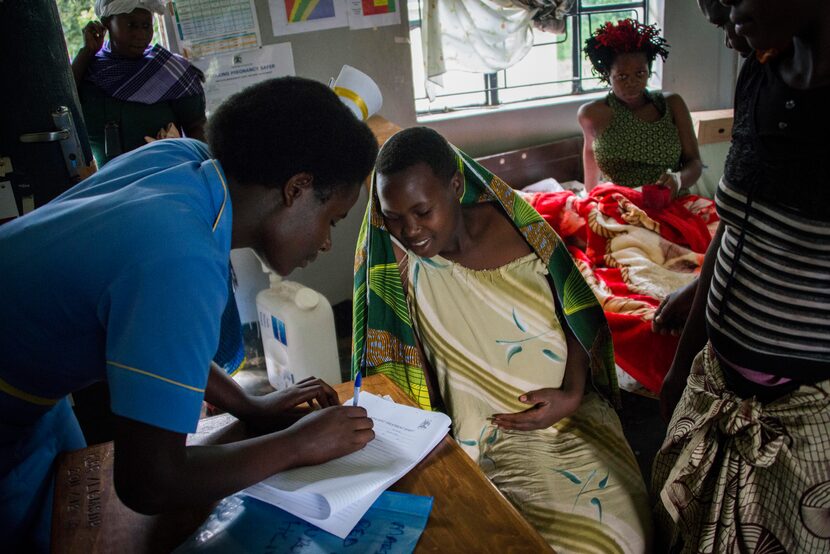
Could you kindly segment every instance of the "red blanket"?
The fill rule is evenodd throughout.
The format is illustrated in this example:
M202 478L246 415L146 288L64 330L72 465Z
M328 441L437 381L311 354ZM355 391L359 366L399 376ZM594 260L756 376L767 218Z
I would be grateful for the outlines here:
M655 310L666 295L694 279L700 269L705 252L719 222L713 201L693 195L682 197L663 210L642 209L642 193L633 189L607 184L594 188L587 198L580 199L571 192L533 193L525 197L566 242L579 268L602 304L612 332L617 364L649 391L658 394L677 347L678 338L652 333L651 323Z

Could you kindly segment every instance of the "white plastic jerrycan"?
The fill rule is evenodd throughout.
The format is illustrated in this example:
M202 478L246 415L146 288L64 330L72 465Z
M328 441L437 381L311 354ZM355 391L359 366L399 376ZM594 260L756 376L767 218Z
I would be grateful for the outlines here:
M341 382L333 312L330 303L323 295L298 283L284 280L266 264L262 263L263 271L269 274L270 286L257 294L256 302L269 382L278 391L311 376L319 377L332 385Z

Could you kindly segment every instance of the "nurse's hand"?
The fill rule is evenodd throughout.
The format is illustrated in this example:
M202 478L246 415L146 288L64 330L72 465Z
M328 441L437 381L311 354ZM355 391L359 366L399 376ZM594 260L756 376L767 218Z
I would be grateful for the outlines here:
M316 465L346 455L361 449L369 442L374 439L373 422L367 415L365 408L357 406L332 406L314 412L301 419L282 434L290 440L293 466Z
M261 431L271 431L284 428L294 423L318 406L323 408L339 405L338 396L332 387L322 380L314 377L309 377L285 389L260 396L254 396L248 397L253 409L243 417L246 423Z
M520 402L531 405L528 409L521 412L510 414L494 414L491 419L492 423L502 429L525 431L547 428L560 420L573 414L579 406L582 400L582 391L567 392L561 389L546 388L525 393L518 398Z

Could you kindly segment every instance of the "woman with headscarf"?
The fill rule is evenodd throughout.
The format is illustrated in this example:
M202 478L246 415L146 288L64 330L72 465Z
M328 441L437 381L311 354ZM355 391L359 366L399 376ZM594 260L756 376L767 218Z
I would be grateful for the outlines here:
M443 405L451 417L455 440L557 552L645 552L650 545L651 523L644 502L644 482L611 403L618 399L613 353L603 313L558 235L516 192L430 129L418 127L399 132L387 141L378 158L374 185L356 256L353 372L386 373L426 409Z
M689 111L680 95L646 89L654 61L668 56L668 45L655 25L646 25L630 18L601 25L586 41L584 50L600 80L611 85L606 97L581 106L578 116L584 134L583 163L588 199L580 204L580 213L585 220L585 261L597 276L596 294L601 297L612 331L619 366L645 388L656 394L671 363L677 343L676 337L659 335L668 330L652 323L656 308L667 295L693 281L718 220L711 200L688 194L688 188L700 177L702 165ZM543 215L548 216L541 202L534 205ZM652 354L644 359L643 350Z
M610 22L598 28L585 44L585 52L600 80L609 84L611 89L606 98L586 104L579 109L579 121L585 136L584 151L585 187L589 191L599 184L601 174L615 184L626 187L638 187L649 184L667 185L674 197L695 183L703 170L688 108L680 95L649 91L646 87L653 65L658 56L664 59L668 56L667 44L655 26L642 24L632 19L624 19L615 24Z
M89 22L84 29L84 45L71 63L94 156L99 168L119 154L138 148L150 140L182 135L204 141L205 97L202 85L203 73L182 57L169 51L157 44L151 46L153 35L153 14L163 15L167 0L96 0L95 13L101 22Z

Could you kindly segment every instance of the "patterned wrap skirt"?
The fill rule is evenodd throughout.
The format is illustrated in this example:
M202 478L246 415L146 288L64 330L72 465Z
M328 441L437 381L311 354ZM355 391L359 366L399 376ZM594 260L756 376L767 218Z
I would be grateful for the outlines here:
M830 552L830 380L804 386L764 405L754 397L742 399L727 388L721 368L711 346L707 345L696 357L684 393L672 417L665 440L653 466L652 490L655 495L655 516L659 540L677 552L702 553L718 552L741 553Z

